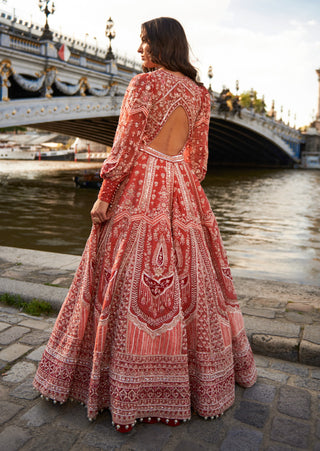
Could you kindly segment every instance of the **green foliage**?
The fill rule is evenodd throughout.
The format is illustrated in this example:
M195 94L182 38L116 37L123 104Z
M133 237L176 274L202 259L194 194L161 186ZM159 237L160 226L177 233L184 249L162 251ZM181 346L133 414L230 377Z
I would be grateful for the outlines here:
M29 302L24 302L21 297L22 296L5 293L5 294L0 295L0 302L13 307L17 308L22 311L33 316L48 315L54 312L51 306L48 302L41 300L37 299L33 299Z
M245 108L250 109L251 102L250 93L248 90L240 95L240 101L241 107Z
M255 113L261 114L265 114L265 104L263 99L259 99L257 96L257 92L253 91L251 95L251 91L244 91L240 96L240 103L243 108L247 108L248 109L253 108Z
M36 299L33 299L31 302L23 304L23 308L25 312L31 314L29 315L38 316L45 314L43 315L48 315L53 312L52 306L48 303L44 301Z
M254 109L256 113L260 114L264 114L266 113L264 100L262 99L256 99L254 103Z
M22 132L26 132L27 130L27 128L22 126L11 126L13 127L0 128L0 132L3 133L16 131L15 132L21 131Z
M5 304L10 306L17 307L23 302L21 297L18 295L14 295L6 293L0 296L0 301Z

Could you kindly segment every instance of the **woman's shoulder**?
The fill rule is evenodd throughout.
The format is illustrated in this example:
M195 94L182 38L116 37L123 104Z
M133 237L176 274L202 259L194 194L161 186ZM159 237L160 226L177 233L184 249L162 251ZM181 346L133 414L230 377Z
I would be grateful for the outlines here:
M198 85L199 92L200 92L203 98L211 99L210 98L210 94L207 88L202 84Z
M141 73L134 76L130 81L126 91L125 99L125 103L129 105L132 104L138 105L139 104L146 106L152 102L153 96L153 84L149 78L148 73Z
M132 78L129 84L129 86L136 87L145 87L146 84L150 83L150 74L152 73L139 73Z
M132 78L129 85L129 89L139 92L144 92L145 96L149 90L150 94L154 91L159 93L164 90L165 90L174 85L181 86L187 86L188 92L193 92L193 96L196 98L201 99L201 103L210 103L210 95L207 88L204 85L198 84L189 77L165 70L159 69L154 71L143 73L139 73Z
M209 96L209 93L206 87L200 83L200 84L195 81L186 75L182 74L181 72L177 72L171 71L164 69L160 69L153 72L152 71L152 75L153 73L155 78L168 78L172 80L174 82L180 81L189 85L189 89L191 87L203 96Z
M203 105L204 104L206 105L211 104L211 99L210 94L207 88L203 85L199 85L197 86L198 90L198 95L201 100L201 104Z

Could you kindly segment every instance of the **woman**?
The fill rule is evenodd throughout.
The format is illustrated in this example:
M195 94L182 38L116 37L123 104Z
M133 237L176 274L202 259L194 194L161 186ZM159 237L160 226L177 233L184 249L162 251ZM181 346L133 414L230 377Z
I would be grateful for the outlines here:
M89 418L94 418L100 409L109 408L117 428L122 432L129 431L138 419L147 422L162 421L173 426L191 417L191 406L200 416L213 418L222 414L234 401L235 381L245 387L253 385L257 376L253 356L245 333L242 316L237 303L229 267L215 218L200 183L206 173L210 111L210 98L207 90L196 80L197 72L190 63L188 45L183 28L175 19L159 18L142 24L140 52L145 72L132 79L125 95L111 155L104 163L101 172L104 181L91 213L93 227L81 261L68 295L63 305L34 380L34 386L46 397L62 402L72 397L86 404Z

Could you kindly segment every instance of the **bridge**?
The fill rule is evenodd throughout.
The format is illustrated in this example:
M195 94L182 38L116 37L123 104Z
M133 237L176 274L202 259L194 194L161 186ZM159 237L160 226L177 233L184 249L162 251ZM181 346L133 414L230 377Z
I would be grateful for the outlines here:
M13 17L0 10L0 128L15 126L28 126L87 139L111 146L117 124L123 96L130 79L141 71L141 67L133 60L117 55L110 59L110 52L54 31L50 39L44 39L41 27ZM299 131L280 122L247 110L242 110L242 117L230 116L225 117L219 114L216 105L217 93L212 92L212 108L209 133L209 163L223 165L236 165L278 167L292 167L300 164L300 151L303 139Z

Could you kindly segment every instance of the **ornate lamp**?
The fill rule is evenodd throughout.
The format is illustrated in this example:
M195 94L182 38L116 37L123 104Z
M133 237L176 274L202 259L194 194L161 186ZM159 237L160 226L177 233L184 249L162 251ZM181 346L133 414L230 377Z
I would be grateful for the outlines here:
M254 92L253 88L251 88L250 93L250 106L251 112L253 112L254 106Z
M116 34L116 33L113 28L114 27L114 23L110 16L106 24L105 36L109 39L109 47L106 56L106 60L112 60L115 58L113 53L112 50L111 41L115 38Z
M211 81L213 77L213 69L211 65L210 65L208 69L208 77L210 81L209 83L209 87L208 90L210 94L211 95L213 91L212 92Z
M97 55L98 51L98 42L97 37L93 37L93 38L95 42L95 55Z
M275 101L273 98L272 102L271 111L271 116L274 120L275 116Z
M262 98L262 109L261 114L263 114L264 116L265 112L265 106L266 108L265 97L263 93Z
M236 84L235 87L236 91L236 95L238 96L239 86L239 80L236 80Z
M41 38L41 39L46 40L52 40L53 38L53 33L49 28L48 21L48 17L50 14L54 14L55 10L55 6L53 1L51 0L39 0L39 7L40 11L44 12L44 13L46 17L46 21ZM49 7L49 2L50 4L50 10Z

